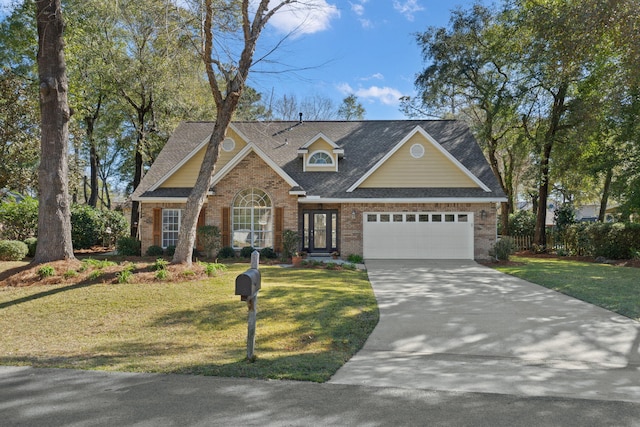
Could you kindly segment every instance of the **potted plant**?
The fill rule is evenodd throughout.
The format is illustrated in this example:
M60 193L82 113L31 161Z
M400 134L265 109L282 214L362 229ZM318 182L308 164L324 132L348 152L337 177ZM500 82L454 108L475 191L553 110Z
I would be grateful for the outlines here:
M340 255L339 251L333 251L331 254L332 258L337 260Z
M296 267L297 267L301 266L303 259L304 258L300 252L294 251L291 257L293 266Z

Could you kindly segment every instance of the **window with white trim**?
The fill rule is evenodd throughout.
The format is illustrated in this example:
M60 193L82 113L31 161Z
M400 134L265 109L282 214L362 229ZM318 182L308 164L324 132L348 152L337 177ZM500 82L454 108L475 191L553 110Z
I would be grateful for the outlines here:
M256 188L249 188L238 193L234 200L232 208L232 244L235 249L239 249L250 246L259 249L267 247L273 247L273 211L271 199L264 191Z
M309 158L308 163L309 165L320 166L326 166L334 164L333 157L328 153L324 151L317 151L312 154Z
M162 209L162 247L166 248L170 246L177 246L180 227L182 209Z

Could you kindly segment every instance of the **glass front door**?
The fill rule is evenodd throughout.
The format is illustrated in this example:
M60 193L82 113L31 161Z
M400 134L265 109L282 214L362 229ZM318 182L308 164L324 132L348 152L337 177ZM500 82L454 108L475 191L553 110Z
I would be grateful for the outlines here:
M303 213L303 242L304 250L310 253L325 252L332 252L337 250L337 211L332 211L324 210L322 211L307 211Z

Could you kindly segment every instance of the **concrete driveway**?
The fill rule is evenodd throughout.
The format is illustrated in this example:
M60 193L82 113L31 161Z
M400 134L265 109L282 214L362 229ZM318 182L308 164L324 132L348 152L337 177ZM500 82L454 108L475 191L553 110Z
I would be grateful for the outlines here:
M330 383L465 392L483 392L529 396L557 396L590 399L640 402L640 324L625 317L480 265L472 261L411 260L407 261L376 260L367 262L366 266L380 309L380 321L361 351L336 373Z

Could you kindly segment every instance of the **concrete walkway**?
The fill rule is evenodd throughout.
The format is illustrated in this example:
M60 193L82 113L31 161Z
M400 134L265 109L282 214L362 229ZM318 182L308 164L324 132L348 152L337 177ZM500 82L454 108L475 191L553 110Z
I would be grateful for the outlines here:
M520 396L557 396L586 399L640 402L640 323L616 314L469 261L367 261L367 269L380 309L380 321L361 351L337 372L330 383L447 391L499 393Z

